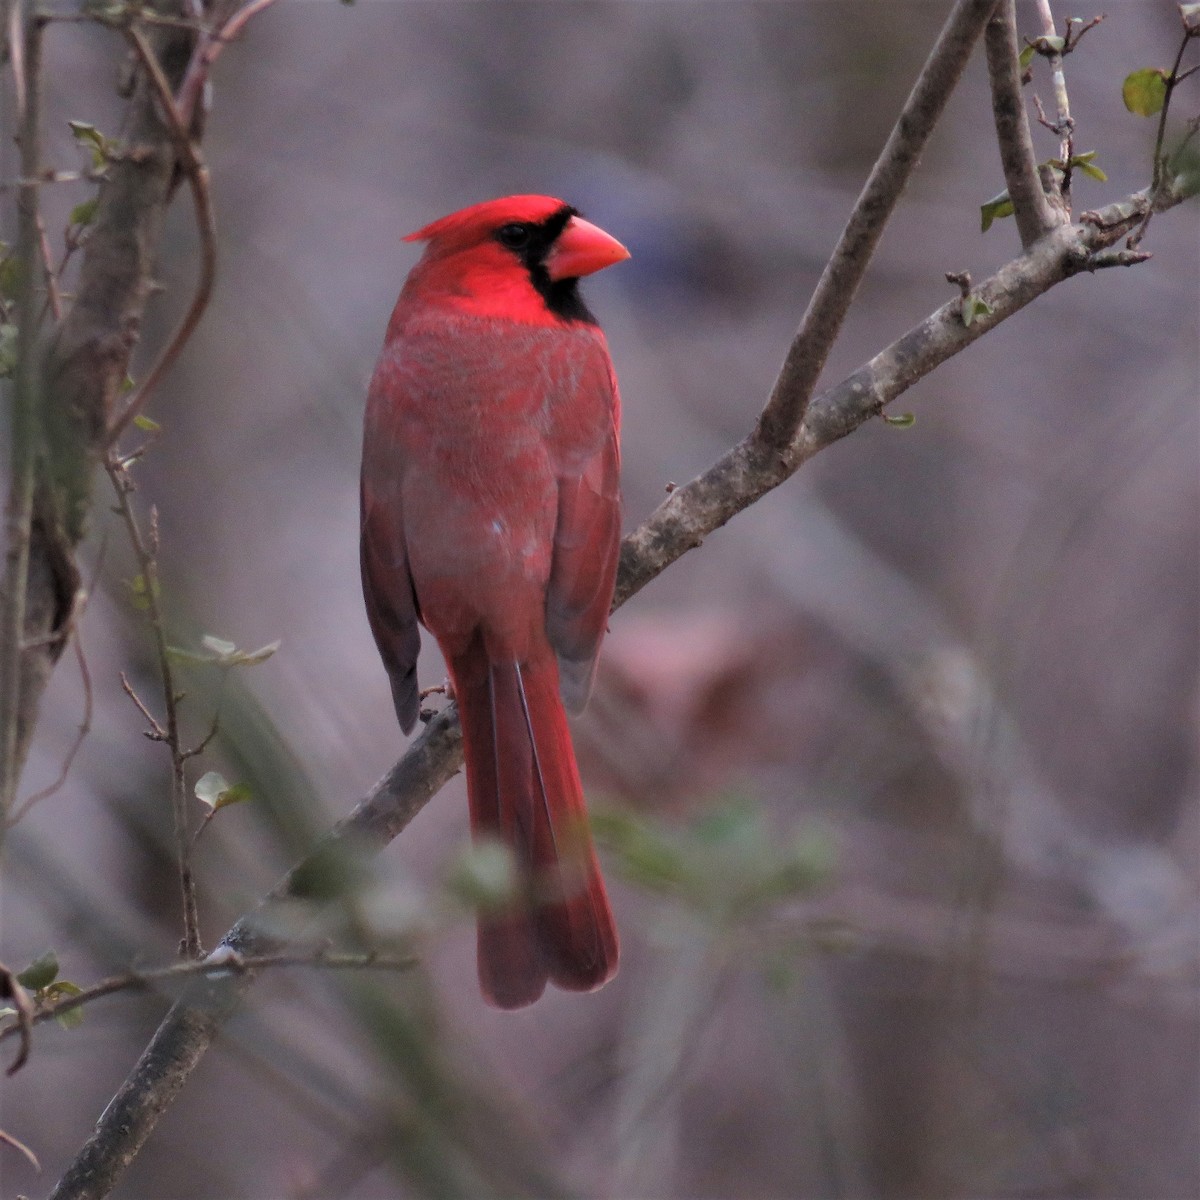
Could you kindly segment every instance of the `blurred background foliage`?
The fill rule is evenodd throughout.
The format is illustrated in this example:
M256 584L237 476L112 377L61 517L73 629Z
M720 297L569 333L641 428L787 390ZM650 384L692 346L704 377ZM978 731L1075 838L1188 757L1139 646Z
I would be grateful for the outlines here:
M575 731L624 940L622 974L591 998L553 994L516 1016L486 1010L475 986L472 920L461 900L467 805L459 777L378 860L362 866L332 932L418 946L421 968L377 977L288 970L263 978L129 1172L120 1194L151 1197L613 1196L618 1197L1192 1197L1200 1193L1197 986L1198 245L1194 205L1153 222L1149 265L1066 283L905 395L915 427L866 426L669 570L615 616L594 703ZM203 633L280 652L225 679L219 737L202 762L253 793L214 820L195 850L205 939L210 945L404 750L358 594L356 480L363 395L391 304L415 253L400 236L452 208L515 190L560 194L631 246L634 259L588 284L623 382L628 527L751 426L817 276L948 5L930 2L429 2L292 0L267 11L220 64L206 142L222 239L215 303L152 408L163 429L138 472L141 502L160 506L162 592L174 642L195 649ZM69 980L171 959L179 936L165 757L117 686L120 669L154 695L150 640L125 582L137 573L103 501L91 546L100 581L82 624L96 711L67 786L35 809L11 839L2 919L6 961L23 964L53 946ZM831 382L949 297L945 271L989 272L1017 252L1011 221L980 234L979 206L1003 187L978 53L888 233L827 373ZM0 1125L32 1145L52 1179L82 1141L164 1010L162 997L128 996L91 1007L80 1029L41 1028L31 1065L3 1087ZM1120 80L1135 67L1169 64L1179 32L1173 3L1119 0L1067 65L1079 150L1095 150L1110 183L1077 178L1077 210L1147 183L1154 125L1124 111ZM53 28L48 43L48 163L78 162L69 118L115 133L121 47L112 34L75 24ZM196 262L189 204L175 204L143 346L152 355L187 300ZM26 788L51 782L81 719L80 678L64 661L51 686ZM208 728L220 670L184 669L190 732ZM61 231L85 190L46 189L49 229ZM5 1194L42 1190L23 1162L4 1157ZM426 686L442 678L432 643L420 668Z

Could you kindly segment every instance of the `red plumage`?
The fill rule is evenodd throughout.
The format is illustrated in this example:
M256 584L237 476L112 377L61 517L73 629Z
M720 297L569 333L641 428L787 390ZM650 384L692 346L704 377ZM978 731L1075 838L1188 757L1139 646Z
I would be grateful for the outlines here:
M612 598L619 546L619 398L604 336L578 296L577 279L629 256L622 246L557 199L516 195L475 206L434 222L409 238L428 241L395 306L367 399L361 489L361 565L368 618L391 682L397 717L406 733L417 719L418 620L435 636L445 658L460 711L473 835L496 837L512 849L521 874L521 902L479 920L478 965L483 996L498 1007L516 1008L536 1001L548 980L567 990L591 991L617 970L618 938L592 844L563 702L577 712L586 701Z

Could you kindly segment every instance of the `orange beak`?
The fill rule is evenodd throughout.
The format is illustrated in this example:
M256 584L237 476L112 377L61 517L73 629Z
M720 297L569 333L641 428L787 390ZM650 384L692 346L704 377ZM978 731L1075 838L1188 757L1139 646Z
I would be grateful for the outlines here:
M622 244L598 227L578 216L572 216L552 247L544 263L551 281L583 277L629 258L631 253Z

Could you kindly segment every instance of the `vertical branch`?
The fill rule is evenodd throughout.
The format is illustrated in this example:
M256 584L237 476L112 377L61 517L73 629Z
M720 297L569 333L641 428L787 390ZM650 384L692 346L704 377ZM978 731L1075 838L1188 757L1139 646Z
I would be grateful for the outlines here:
M985 45L991 91L994 120L1005 179L1022 245L1026 250L1058 223L1040 181L1029 124L1021 91L1018 43L1014 0L1000 0L985 31Z
M152 723L153 736L167 744L172 760L171 800L181 893L184 933L181 950L188 959L199 959L202 955L195 884L191 869L185 765L188 756L181 742L177 697L158 597L159 590L156 555L157 530L155 513L151 513L151 542L148 546L135 519L130 498L134 488L127 469L114 454L109 454L105 466L117 497L118 509L141 573L142 588L153 636L163 693L165 724L160 727L131 692L131 696Z
M18 260L21 272L17 307L18 331L11 431L11 483L7 515L7 538L2 629L0 633L0 846L21 773L22 741L18 734L22 705L22 669L37 449L40 376L36 359L38 312L36 285L40 263L39 199L37 182L40 164L41 23L33 16L31 0L13 0L13 55L21 58L23 70L17 93L20 112L20 181L18 195Z
M1063 176L1062 189L1064 200L1069 204L1072 167L1074 123L1070 113L1069 98L1066 85L1062 51L1052 50L1047 56L1050 66L1055 97L1057 119L1051 128L1060 138L1060 160L1063 165ZM1035 0L1042 26L1042 35L1048 39L1054 39L1056 34L1053 15L1048 0ZM1069 22L1068 27L1068 39L1072 27Z

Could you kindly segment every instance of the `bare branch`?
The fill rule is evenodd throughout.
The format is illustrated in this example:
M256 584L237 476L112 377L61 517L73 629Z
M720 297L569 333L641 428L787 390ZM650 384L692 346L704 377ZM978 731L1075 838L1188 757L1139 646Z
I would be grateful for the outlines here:
M986 28L985 41L994 119L1003 170L1022 246L1027 250L1044 235L1060 223L1044 192L1040 179L1021 90L1019 58L1014 0L1001 0Z
M1072 22L1068 20L1062 50L1051 49L1047 56L1051 72L1058 118L1052 127L1060 138L1060 149L1059 158L1063 165L1062 192L1064 200L1069 206L1071 187L1074 121L1071 115L1063 61L1068 46L1073 47L1071 40ZM1056 37L1054 18L1048 0L1034 0L1042 24L1043 38L1052 39ZM1053 47L1056 43L1048 43Z
M75 736L63 759L58 776L52 783L29 796L14 810L8 820L8 827L11 828L24 818L33 807L58 792L66 782L76 757L91 729L94 701L91 677L83 647L76 631L73 641L84 693L84 712Z
M16 1055L6 1071L6 1075L11 1076L21 1069L27 1061L31 1049L32 1029L34 1022L33 1008L27 992L11 969L0 962L0 998L10 1001L16 1015L16 1021L7 1032L20 1038L20 1044Z
M0 1029L0 1042L19 1034L22 1041L22 1057L8 1071L9 1075L22 1064L28 1048L28 1029L51 1019L57 1019L96 1000L119 993L152 991L170 994L172 986L197 978L210 979L219 976L252 976L265 969L293 968L297 967L355 971L368 970L402 971L411 969L418 961L412 954L397 956L371 951L363 953L335 953L320 948L307 952L296 951L246 956L220 949L205 959L182 962L159 968L127 971L108 977L72 995L66 995L27 1014L27 1021ZM0 975L5 969L0 964Z
M813 390L886 225L953 90L997 0L957 0L870 175L816 287L757 426L756 437L764 448L786 446L799 428Z
M158 600L158 571L153 545L146 545L129 499L134 489L127 468L110 452L105 465L117 497L118 509L141 574L142 592L154 643L163 696L165 724L154 718L122 673L122 683L127 693L150 723L156 738L168 746L172 764L171 800L184 925L183 952L188 959L199 959L202 955L195 884L190 863L191 840L189 829L185 766L188 756L182 743L176 692L163 619ZM151 527L153 534L154 518L152 510Z

